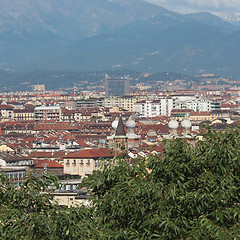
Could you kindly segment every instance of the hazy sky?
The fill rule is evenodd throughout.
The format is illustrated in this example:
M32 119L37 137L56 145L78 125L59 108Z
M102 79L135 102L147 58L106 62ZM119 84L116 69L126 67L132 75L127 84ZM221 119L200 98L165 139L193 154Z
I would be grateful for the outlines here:
M183 13L195 12L206 11L211 12L217 15L221 16L225 16L234 13L240 13L240 0L145 0L145 1L158 4L170 10Z

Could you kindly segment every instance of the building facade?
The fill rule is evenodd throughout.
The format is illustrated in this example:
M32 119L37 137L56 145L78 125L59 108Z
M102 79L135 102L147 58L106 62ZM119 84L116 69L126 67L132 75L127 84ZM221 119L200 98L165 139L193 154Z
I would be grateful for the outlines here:
M64 174L71 175L78 175L82 177L92 174L93 171L98 169L104 162L104 159L109 159L113 158L113 155L109 149L104 148L100 148L98 149L85 149L81 151L69 153L69 154L63 157L64 161Z
M59 121L61 118L61 107L59 106L39 106L41 107L36 107L34 110L34 114L35 120L54 120Z
M105 97L114 96L116 96L121 97L121 96L129 94L129 88L130 82L129 77L114 78L110 78L107 76L106 75L105 82Z
M198 99L198 100L183 102L180 104L180 108L183 109L190 109L194 111L205 111L220 110L220 102L208 100L204 100Z
M171 112L173 108L173 99L169 98L163 98L165 99L155 100L152 101L148 100L134 103L134 111L140 113L141 116L146 117L166 116L170 116Z

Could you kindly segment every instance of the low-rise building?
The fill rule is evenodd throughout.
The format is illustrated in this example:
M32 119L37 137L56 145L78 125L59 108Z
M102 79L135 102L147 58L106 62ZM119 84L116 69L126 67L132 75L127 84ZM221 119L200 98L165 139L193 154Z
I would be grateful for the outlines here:
M192 111L190 114L189 118L187 119L194 123L200 123L206 121L212 121L213 119L211 113L209 112L204 111L200 112L196 112Z
M11 152L11 153L4 152L0 152L0 165L4 167L7 166L28 166L30 167L34 165L34 163L32 159L27 156L25 156L17 154Z
M55 161L54 161L47 159L45 160L35 160L34 163L34 167L33 167L36 174L36 175L41 177L42 175L46 173L56 176L62 176L63 174L63 165Z
M14 109L13 112L13 116L14 120L19 121L30 121L34 120L34 109L32 108L26 108L22 109Z
M171 114L171 119L172 119L176 120L181 121L185 119L188 119L190 115L190 113L193 111L190 109L172 109Z
M0 117L4 119L4 118L7 119L12 119L13 117L13 106L5 104L6 103L4 103L0 105Z
M1 162L0 164L0 174L3 173L5 174L7 179L11 180L14 184L16 186L17 186L21 185L24 181L28 172L29 168L25 166L1 166Z
M110 159L114 156L109 149L105 148L100 148L98 149L85 149L81 151L75 152L70 153L63 157L64 161L64 174L73 175L78 175L84 177L84 176L92 174L93 171L98 169L104 161L104 159Z

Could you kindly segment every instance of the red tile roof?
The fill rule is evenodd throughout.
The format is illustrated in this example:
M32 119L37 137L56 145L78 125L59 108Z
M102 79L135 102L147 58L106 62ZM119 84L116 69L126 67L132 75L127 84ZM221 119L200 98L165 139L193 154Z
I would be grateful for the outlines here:
M40 152L34 151L36 152L32 152L27 156L30 158L53 158L53 153L51 152Z
M60 158L64 156L65 156L65 152L63 151L58 151L60 152L55 152L53 155L54 158Z
M32 147L32 144L28 143L7 143L6 145L14 150L28 149Z
M55 161L47 160L37 160L33 161L35 162L35 168L45 168L43 167L50 168L63 168L63 165Z
M210 112L206 111L197 112L196 110L196 112L192 112L191 111L190 116L210 116L211 115Z
M81 151L70 153L63 158L95 158L108 157L112 157L114 156L112 152L108 149L106 148L103 148L99 149L85 149Z
M55 130L71 130L78 129L74 124L67 122L52 122L48 121L50 122L41 122L37 124L34 128L34 130L38 131Z
M0 105L0 109L9 110L13 110L13 106L9 105Z

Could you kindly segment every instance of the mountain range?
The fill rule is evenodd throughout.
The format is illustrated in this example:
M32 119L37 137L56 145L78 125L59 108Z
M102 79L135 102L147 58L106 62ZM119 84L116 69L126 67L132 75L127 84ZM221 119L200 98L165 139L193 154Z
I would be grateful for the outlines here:
M1 10L0 17L0 69L10 71L27 71L37 69L44 69L80 71L118 70L125 69L146 72L172 71L187 74L196 74L208 72L223 76L232 76L240 79L240 69L238 65L238 59L240 59L240 27L229 23L209 13L180 14L140 0L17 0L1 0L0 5Z

